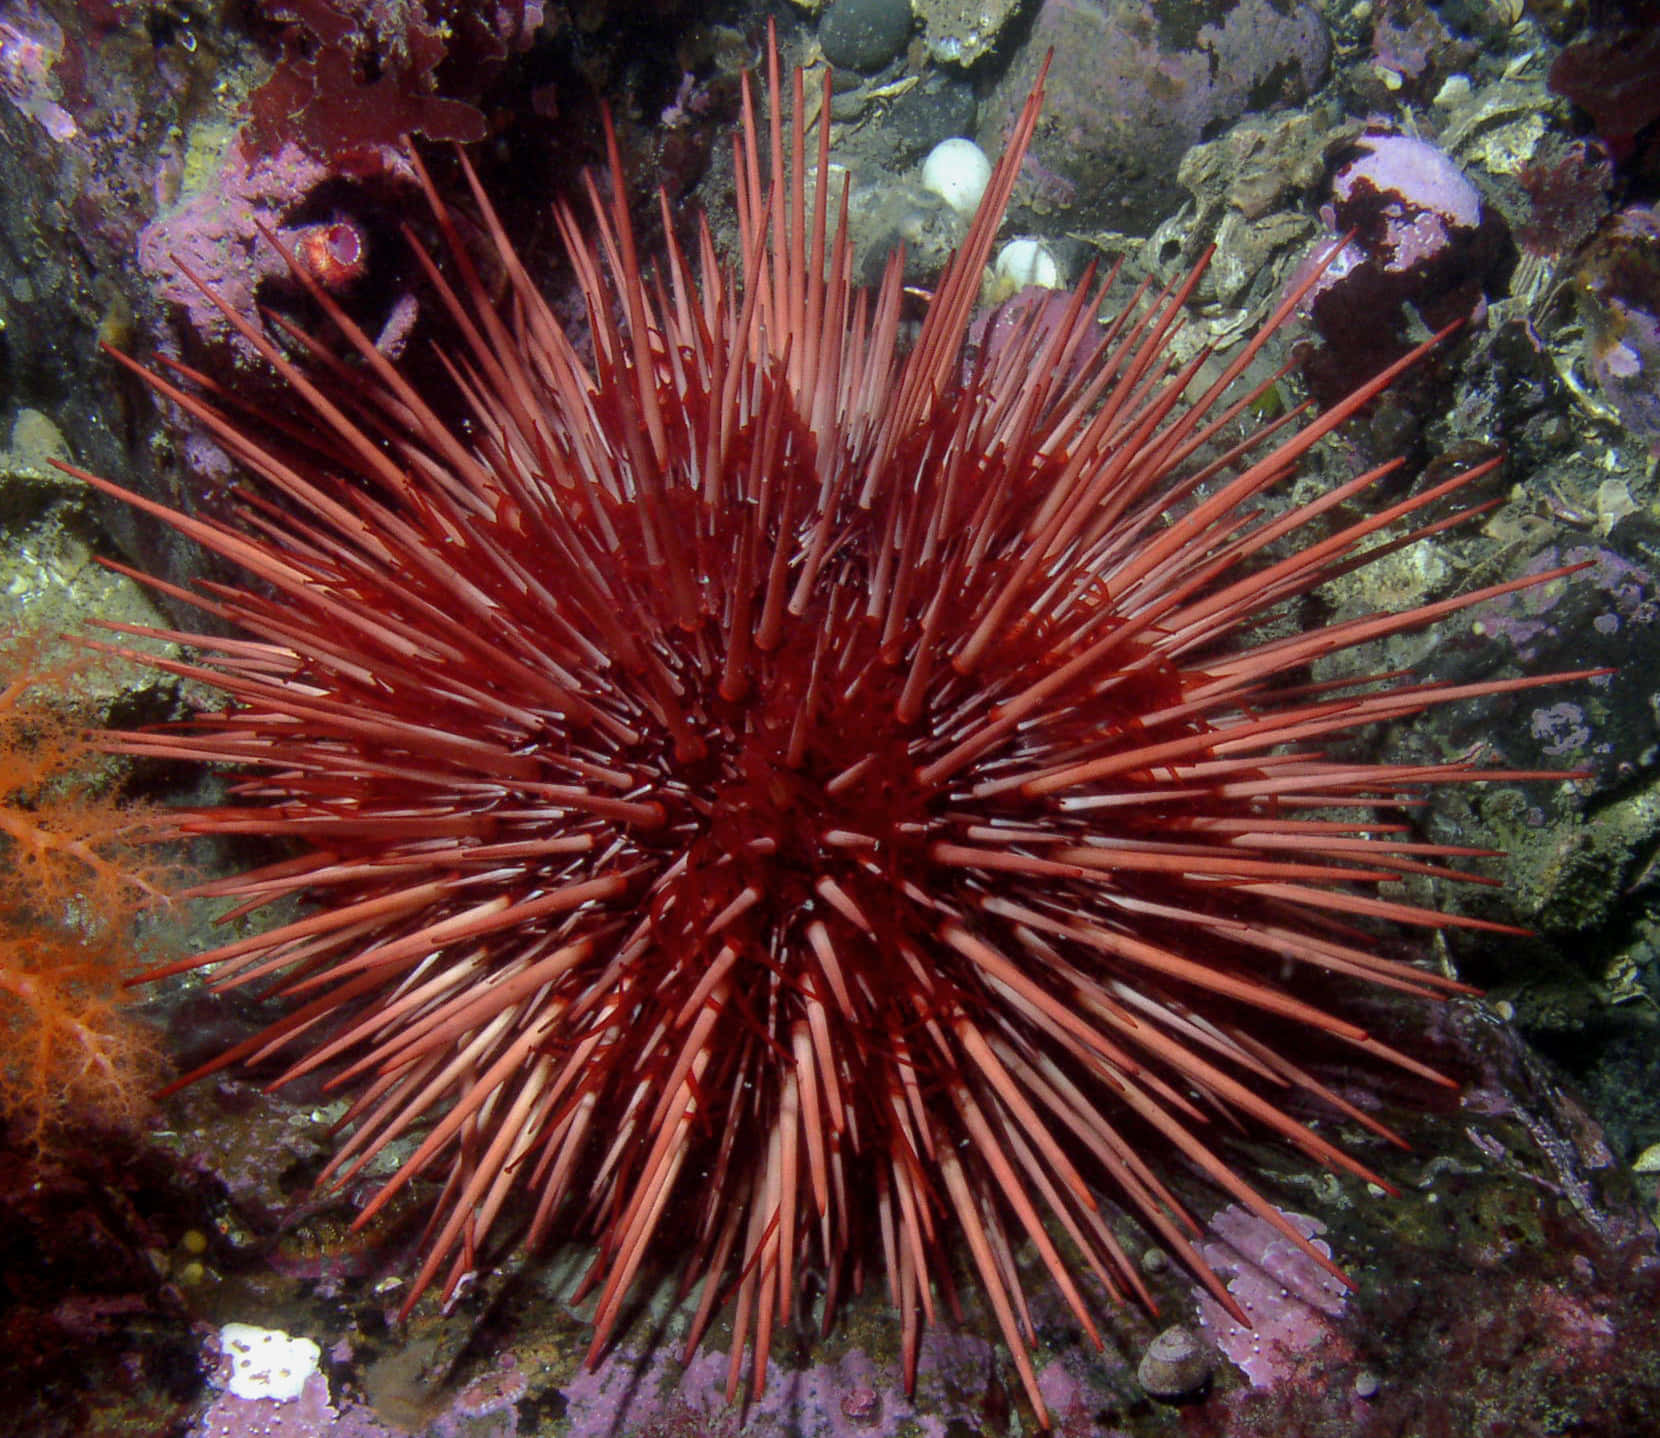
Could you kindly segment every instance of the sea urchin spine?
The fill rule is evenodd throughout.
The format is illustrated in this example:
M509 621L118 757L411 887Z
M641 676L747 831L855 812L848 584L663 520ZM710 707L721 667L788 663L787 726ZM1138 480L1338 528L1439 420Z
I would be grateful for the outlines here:
M229 706L169 729L106 736L122 752L236 765L235 802L183 815L175 830L291 841L291 856L196 889L248 912L298 896L311 912L160 971L211 967L216 988L266 984L294 1001L288 1015L200 1072L286 1053L284 1080L325 1065L353 1098L327 1178L345 1183L406 1136L424 1136L358 1221L422 1177L442 1183L407 1310L443 1270L451 1294L526 1200L531 1245L555 1231L592 1234L597 1358L644 1263L680 1249L686 1286L704 1281L687 1352L732 1300L731 1391L752 1348L755 1388L809 1263L830 1274L826 1315L878 1254L900 1322L907 1385L955 1244L963 1243L1041 1420L1017 1245L1026 1242L1091 1337L1095 1326L1054 1227L1109 1292L1148 1296L1095 1197L1115 1195L1232 1310L1191 1241L1199 1228L1159 1175L1154 1153L1172 1152L1329 1267L1201 1134L1213 1118L1242 1119L1336 1169L1376 1177L1287 1111L1297 1093L1391 1138L1275 1046L1298 1026L1415 1073L1435 1075L1294 990L1311 969L1434 998L1458 984L1380 955L1356 920L1494 929L1378 890L1479 851L1411 841L1392 811L1421 787L1497 777L1473 764L1379 765L1327 757L1317 747L1362 725L1548 681L1315 683L1310 664L1550 576L1265 639L1262 621L1339 573L1454 521L1428 517L1479 470L1345 519L1388 466L1276 514L1262 497L1401 368L1323 414L1243 431L1255 393L1229 397L1292 301L1197 395L1206 354L1177 367L1170 342L1197 275L1098 325L1099 289L1086 276L1056 324L1023 323L1000 348L964 358L982 270L1040 109L1034 92L910 347L899 343L906 299L896 258L871 296L853 287L844 198L833 222L826 127L809 168L801 75L785 122L774 55L764 142L747 91L736 156L741 282L700 228L695 267L671 239L660 274L641 270L613 140L609 199L590 181L591 239L566 207L557 219L591 325L591 359L565 336L472 180L509 294L500 316L424 173L455 281L414 247L462 342L445 360L467 422L453 429L317 285L311 291L350 344L344 359L309 339L303 367L223 305L222 310L297 392L314 425L272 439L205 375L149 376L268 488L231 523L184 514L84 475L240 567L248 582L175 591L245 637L162 633L200 656L159 667L219 687Z

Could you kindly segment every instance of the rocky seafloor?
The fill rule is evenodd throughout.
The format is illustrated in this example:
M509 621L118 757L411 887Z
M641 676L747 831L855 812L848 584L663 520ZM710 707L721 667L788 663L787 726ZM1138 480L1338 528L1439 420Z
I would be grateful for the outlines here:
M832 64L833 158L846 169L858 272L874 280L894 243L907 246L907 280L926 290L965 224L926 166L941 140L972 140L993 157L1044 56L1051 53L1046 112L1005 230L1037 246L987 289L991 303L1035 277L1070 283L1090 260L1125 262L1118 291L1178 274L1214 246L1187 342L1230 346L1258 325L1314 250L1348 245L1262 370L1295 358L1284 393L1326 402L1433 330L1460 323L1438 353L1315 455L1301 493L1399 453L1401 495L1461 462L1504 456L1484 484L1485 516L1351 574L1321 599L1338 617L1568 564L1575 574L1391 643L1385 665L1464 682L1501 670L1608 669L1573 692L1453 707L1367 740L1375 754L1431 762L1478 749L1507 766L1583 771L1572 781L1474 788L1418 816L1427 837L1501 848L1488 870L1503 883L1449 900L1530 934L1437 936L1431 958L1487 992L1432 1010L1379 1002L1367 1020L1461 1080L1457 1096L1371 1073L1321 1076L1404 1133L1410 1153L1332 1127L1401 1193L1310 1170L1244 1138L1237 1148L1272 1200L1351 1274L1348 1292L1195 1179L1181 1193L1212 1220L1204 1251L1254 1320L1242 1330L1125 1225L1161 1313L1102 1306L1105 1350L1091 1348L1033 1269L1039 1384L1064 1434L1626 1435L1660 1428L1660 689L1660 43L1660 15L1553 1L1071 0L496 4L260 0L241 6L16 0L0 8L0 317L0 528L6 629L160 622L150 595L93 560L116 555L185 584L199 562L47 463L63 457L169 500L208 504L234 472L222 450L100 356L99 342L230 376L256 407L278 388L179 262L236 311L316 319L261 227L339 268L342 299L384 350L420 368L430 301L398 233L419 203L401 135L436 157L465 142L524 252L559 275L548 203L601 155L600 103L611 106L644 226L657 185L731 239L729 132L768 17L778 22L787 61ZM84 1123L46 1159L16 1138L0 1151L0 1426L22 1435L379 1435L1006 1434L1031 1431L1031 1413L967 1276L963 1319L927 1329L914 1396L899 1384L897 1328L875 1282L821 1335L811 1310L776 1341L764 1396L730 1407L721 1330L684 1366L672 1291L650 1292L591 1372L585 1307L569 1300L584 1254L509 1258L450 1306L394 1321L424 1216L417 1203L349 1233L358 1194L313 1193L342 1105L317 1085L270 1094L236 1074L183 1091L135 1129ZM134 1000L184 1067L247 1033L251 1015L182 980ZM174 713L178 686L154 677L100 700L128 721ZM176 913L144 930L152 958L189 944L202 917ZM1198 1356L1175 1377L1145 1366L1154 1349ZM139 775L158 798L200 779Z

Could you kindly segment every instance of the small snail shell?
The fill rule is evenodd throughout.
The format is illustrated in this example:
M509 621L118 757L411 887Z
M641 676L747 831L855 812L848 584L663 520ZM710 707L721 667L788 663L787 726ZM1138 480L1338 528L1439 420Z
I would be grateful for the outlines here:
M1191 1396L1202 1390L1211 1378L1214 1368L1214 1352L1191 1328L1177 1325L1166 1329L1152 1340L1138 1364L1137 1377L1142 1389L1155 1398L1174 1400Z

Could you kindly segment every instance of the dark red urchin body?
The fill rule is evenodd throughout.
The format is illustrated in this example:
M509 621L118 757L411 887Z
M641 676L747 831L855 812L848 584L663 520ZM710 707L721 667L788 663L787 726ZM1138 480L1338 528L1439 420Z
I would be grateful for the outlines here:
M1146 1294L1094 1197L1112 1193L1231 1308L1147 1149L1167 1148L1307 1249L1200 1135L1212 1110L1250 1120L1325 1164L1372 1175L1285 1111L1298 1091L1386 1134L1253 1032L1253 1019L1311 1027L1373 1059L1428 1072L1295 993L1281 971L1307 966L1431 997L1458 985L1375 954L1353 915L1428 928L1476 924L1375 892L1475 851L1411 842L1385 812L1417 786L1495 777L1471 765L1377 766L1321 757L1330 736L1442 702L1547 682L1307 684L1310 662L1549 576L1270 640L1253 636L1266 613L1397 542L1380 537L1459 488L1468 474L1351 523L1338 514L1382 469L1272 519L1255 502L1390 376L1320 417L1202 463L1250 400L1226 392L1290 306L1195 400L1168 346L1188 286L1101 330L1086 279L1059 326L1032 327L965 371L962 350L983 267L1039 107L1035 94L910 351L899 354L899 266L869 298L853 289L844 226L827 222L827 139L808 201L800 76L787 131L772 104L769 190L748 100L736 164L744 281L723 273L704 232L697 273L672 249L661 281L643 278L623 202L591 192L595 241L559 215L593 328L593 362L573 350L477 194L512 289L511 326L489 305L441 206L459 293L424 259L465 343L451 370L472 416L465 438L447 426L326 299L359 357L356 376L319 349L313 381L246 327L315 413L317 433L279 450L221 414L203 377L153 382L198 417L282 502L248 509L243 528L184 516L87 476L244 568L251 582L193 598L246 639L171 634L203 657L162 667L221 687L232 706L173 730L111 736L116 749L243 766L236 804L189 813L179 829L294 840L297 856L199 888L250 910L299 894L314 912L167 969L213 966L217 987L276 983L293 1012L210 1067L286 1051L293 1075L330 1063L356 1095L328 1177L343 1181L413 1129L426 1135L367 1211L424 1175L444 1185L406 1310L445 1268L447 1294L479 1260L515 1192L534 1202L529 1243L563 1225L595 1236L596 1356L645 1260L673 1246L705 1284L688 1345L734 1297L731 1389L753 1344L755 1383L808 1262L845 1286L877 1253L901 1319L907 1381L950 1247L964 1241L1040 1418L1016 1245L1028 1241L1086 1330L1091 1317L1049 1230L1057 1223L1109 1291Z

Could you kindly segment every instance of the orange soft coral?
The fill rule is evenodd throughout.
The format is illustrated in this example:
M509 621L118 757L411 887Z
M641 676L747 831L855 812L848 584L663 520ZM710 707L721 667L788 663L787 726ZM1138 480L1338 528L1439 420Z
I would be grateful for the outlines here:
M139 911L160 896L151 872L123 847L149 816L98 780L97 759L82 740L74 706L85 663L51 661L40 639L26 636L0 647L0 1116L19 1138L39 1149L51 1147L69 1125L130 1123L142 1110L159 1062L144 1028L124 1007L123 981L131 965L130 935Z

